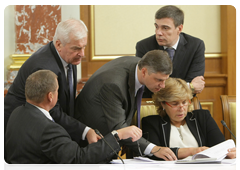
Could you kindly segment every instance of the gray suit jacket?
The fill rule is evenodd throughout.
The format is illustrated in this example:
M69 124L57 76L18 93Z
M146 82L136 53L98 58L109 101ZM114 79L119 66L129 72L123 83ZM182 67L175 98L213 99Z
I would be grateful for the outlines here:
M88 126L93 128L97 128L103 135L105 135L115 129L119 129L131 125L132 118L136 110L135 91L135 72L136 66L140 58L136 57L126 56L110 61L104 65L93 74L87 82L82 90L78 96L76 100L75 113L75 118L76 118ZM149 143L149 142L142 138L140 140L140 146L143 151ZM137 151L137 144L130 142L127 145L125 140L125 144Z
M173 77L180 78L188 82L191 82L195 77L199 76L203 76L205 71L205 46L203 41L199 39L184 33L180 33L180 40L176 50L175 53L173 60L173 71L170 77ZM159 46L156 40L156 36L154 35L140 41L136 44L136 56L141 58L149 51L158 49L163 50L164 50L163 46ZM152 92L150 92L146 87L144 92L143 97L150 98L151 98Z
M16 108L11 115L9 119L6 131L6 140L7 160L9 163L20 164L32 164L55 163L79 163L83 164L92 163L105 163L109 162L114 154L110 148L105 142L101 140L96 143L91 144L84 148L80 148L78 144L74 142L64 128L52 121L47 118L39 109L32 105L26 102L26 105ZM118 144L112 134L108 134L105 139L117 153L120 149L119 143Z

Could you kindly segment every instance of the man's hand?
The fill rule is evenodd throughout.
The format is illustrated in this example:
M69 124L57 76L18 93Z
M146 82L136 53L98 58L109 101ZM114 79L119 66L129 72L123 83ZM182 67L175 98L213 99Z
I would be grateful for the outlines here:
M176 156L171 149L167 147L162 147L156 146L152 149L151 153L155 156L159 158L161 158L165 160L166 161L172 161L177 160L177 157Z
M228 149L228 151L227 158L232 159L236 158L236 148L230 148L232 149Z
M198 76L194 78L191 82L193 86L195 91L193 92L196 93L201 93L205 86L205 84L204 77L202 76Z
M100 138L101 139L102 138L98 135L97 135L93 129L90 129L87 134L86 137L88 141L89 144L97 142Z
M133 143L134 142L141 138L142 136L142 130L135 126L131 126L127 127L117 130L119 138L121 139L119 140L125 139L132 138Z

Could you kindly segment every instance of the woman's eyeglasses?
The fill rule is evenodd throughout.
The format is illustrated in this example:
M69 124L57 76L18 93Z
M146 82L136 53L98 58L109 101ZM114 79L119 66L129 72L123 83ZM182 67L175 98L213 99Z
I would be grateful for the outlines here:
M192 103L191 102L190 100L188 101L185 100L181 102L174 102L170 104L171 103L165 102L168 106L169 106L173 108L182 107L187 106Z

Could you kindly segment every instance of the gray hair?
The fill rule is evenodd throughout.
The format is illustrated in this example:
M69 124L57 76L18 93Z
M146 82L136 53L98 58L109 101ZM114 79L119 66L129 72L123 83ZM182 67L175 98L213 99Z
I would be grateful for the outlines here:
M45 95L50 92L54 92L57 89L58 85L57 80L56 82L57 76L57 75L51 71L49 70L39 70L33 73L27 78L25 86L25 95L27 100L30 100L36 103L41 103L44 99Z
M144 67L146 67L149 73L149 74L154 73L161 73L167 75L173 74L172 73L172 62L167 52L162 50L153 50L148 52L147 52L138 63L138 66L140 70Z
M68 19L68 20L60 22L57 26L53 39L54 45L57 40L60 40L63 45L64 46L71 41L70 37L72 34L74 39L79 40L85 37L87 37L87 34L88 30L86 26L83 21L74 19Z
M155 14L155 19L170 18L172 18L174 22L175 27L176 27L184 23L184 13L181 9L177 7L172 5L167 5L169 6L165 6L159 9Z

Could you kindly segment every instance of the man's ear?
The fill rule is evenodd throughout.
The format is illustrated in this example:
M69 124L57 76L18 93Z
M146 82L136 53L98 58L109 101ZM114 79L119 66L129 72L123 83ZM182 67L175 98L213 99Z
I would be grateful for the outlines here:
M47 98L49 102L52 102L53 98L53 96L52 92L48 92L50 93L47 93Z
M177 27L178 31L178 35L179 34L181 33L183 29L183 25L182 24Z
M141 70L142 77L143 77L147 76L145 75L148 74L148 71L146 67L143 67Z
M62 44L60 40L56 40L55 44L55 48L56 48L58 52L61 52Z

